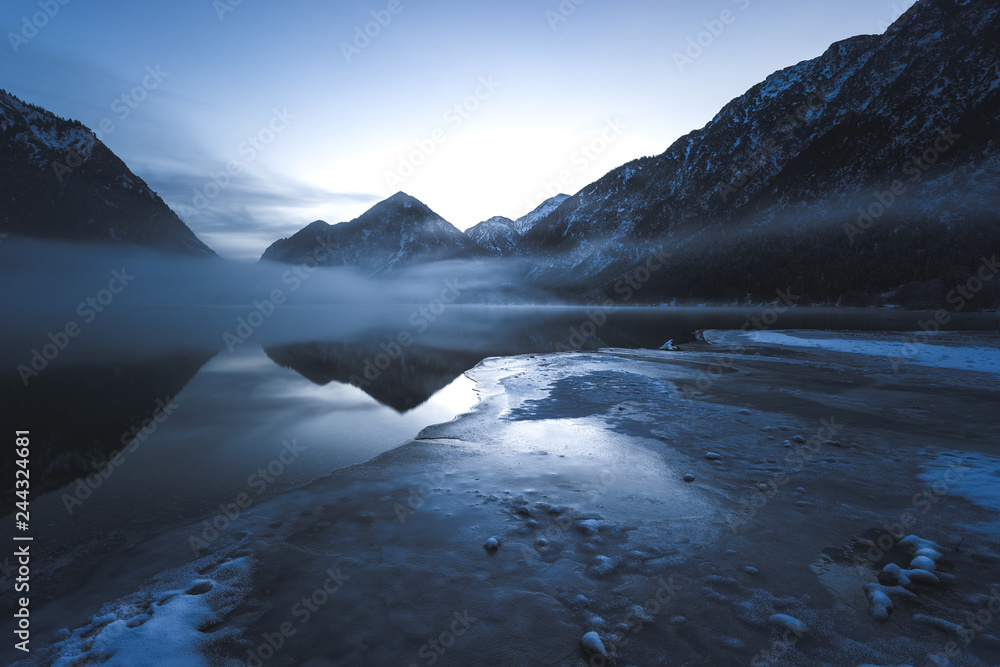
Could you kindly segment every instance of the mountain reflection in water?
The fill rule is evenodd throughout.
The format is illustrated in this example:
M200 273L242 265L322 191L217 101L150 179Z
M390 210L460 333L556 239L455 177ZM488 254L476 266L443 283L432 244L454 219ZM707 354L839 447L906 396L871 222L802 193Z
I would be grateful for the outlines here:
M742 327L761 310L732 308L625 308L607 317L596 309L557 307L455 307L433 322L417 322L403 315L348 339L324 339L309 322L329 322L339 316L328 307L300 308L289 314L296 326L260 330L257 337L234 349L149 350L56 362L26 387L13 378L2 397L21 427L31 429L38 480L34 489L37 513L55 522L72 514L75 526L86 526L85 516L130 515L135 526L198 519L251 486L263 498L306 483L337 468L363 462L416 436L423 427L450 419L475 405L474 385L462 375L486 357L605 347L658 348L670 338L680 344L692 341L698 329ZM782 328L913 331L922 314L880 310L794 309L782 316ZM293 441L303 453L260 489L250 478ZM996 329L996 316L983 314L954 320L955 327ZM12 511L12 492L3 512Z

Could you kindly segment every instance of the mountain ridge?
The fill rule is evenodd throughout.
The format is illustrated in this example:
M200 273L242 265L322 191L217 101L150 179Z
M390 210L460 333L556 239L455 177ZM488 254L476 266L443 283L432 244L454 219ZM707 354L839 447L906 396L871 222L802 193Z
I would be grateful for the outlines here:
M490 253L414 197L399 191L351 221L331 225L323 221L316 221L289 237L276 241L262 253L261 260L289 263L313 262L321 266L342 266L356 268L373 275L391 272L421 263L454 259L474 259L488 257Z
M1000 41L1000 9L983 4L958 5L952 0L921 0L882 35L862 35L832 44L822 55L780 70L729 103L704 127L680 138L660 155L629 161L581 190L522 238L513 255L537 260L532 275L535 280L572 283L582 290L624 274L655 247L667 246L677 255L668 272L649 284L649 297L743 298L749 291L762 298L789 280L807 286L817 301L834 300L860 287L865 271L880 292L914 281L946 280L949 265L974 267L973 247L996 249L995 218L1000 162L996 137L1000 132L1000 74L994 44ZM898 195L861 235L850 235L850 225L899 179L914 153L926 151L949 128L963 140L938 153L904 197ZM801 260L760 247L780 243L801 246L810 233L831 251L806 253ZM948 255L937 262L923 262L921 248L944 233ZM739 257L738 268L726 267L722 251ZM762 252L756 260L745 255L750 246ZM762 265L786 263L784 273ZM908 271L906 261L921 265Z
M200 240L140 177L136 175L81 122L61 118L39 106L25 102L5 90L0 89L0 143L5 147L0 153L0 199L6 204L0 208L0 231L14 235L59 240L138 246L187 255L213 257L217 254Z
M468 236L485 248L492 251L500 256L506 256L510 255L521 238L532 228L559 207L565 200L569 199L569 195L560 194L546 200L527 214L515 220L501 216L495 216L472 227L465 232Z

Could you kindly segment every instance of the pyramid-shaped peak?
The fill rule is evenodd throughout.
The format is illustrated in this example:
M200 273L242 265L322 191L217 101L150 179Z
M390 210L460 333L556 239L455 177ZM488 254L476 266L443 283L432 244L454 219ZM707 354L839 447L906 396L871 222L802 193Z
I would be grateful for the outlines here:
M400 191L385 200L384 203L392 203L398 205L416 205L425 206L422 202L414 197L404 192Z
M374 220L387 221L398 221L408 225L413 223L433 220L443 222L442 218L421 201L403 192L399 192L394 195L378 203L372 207L353 222L370 222Z

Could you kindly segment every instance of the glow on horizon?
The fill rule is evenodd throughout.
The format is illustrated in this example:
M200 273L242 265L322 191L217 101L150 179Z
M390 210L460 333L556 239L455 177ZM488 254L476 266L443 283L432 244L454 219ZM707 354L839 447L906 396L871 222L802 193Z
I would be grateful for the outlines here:
M722 106L776 70L821 54L832 42L858 34L880 32L914 0L822 0L805 6L791 1L719 0L696 4L642 0L614 3L597 0L521 0L475 8L453 0L427 6L401 0L316 5L299 0L276 6L250 2L189 0L149 7L123 1L62 4L29 39L11 41L40 10L39 0L10 0L0 10L0 23L8 39L2 88L97 130L107 118L115 127L102 138L204 240L223 256L253 261L270 243L319 218L332 223L353 219L379 201L401 190L413 195L462 230L497 214L516 219L558 191L572 194L633 158L662 153L675 139L706 124ZM159 67L167 74L137 102L130 97L126 118L120 100L142 82L147 67ZM701 32L715 30L700 54L681 67L676 59Z

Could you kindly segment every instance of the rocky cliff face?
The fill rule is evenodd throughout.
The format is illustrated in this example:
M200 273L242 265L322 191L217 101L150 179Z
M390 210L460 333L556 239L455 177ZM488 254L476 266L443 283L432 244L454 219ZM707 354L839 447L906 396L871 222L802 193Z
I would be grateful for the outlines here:
M215 256L152 190L82 124L62 119L39 107L25 103L5 91L0 92L0 231L14 235L72 241L135 245L170 252L199 256Z
M494 217L466 230L466 234L480 245L500 256L508 256L512 254L521 238L531 229L558 208L569 196L564 194L560 194L545 201L535 209L521 218L514 220L500 216Z
M474 226L464 233L481 246L497 255L504 256L512 253L521 237L516 229L514 220L501 216L496 216Z
M296 263L311 260L322 266L344 266L360 269L371 275L389 272L424 262L485 257L491 254L416 199L404 193L397 194L378 204L353 221L334 225L321 221L314 222L291 237L274 242L263 254L262 260Z
M536 276L586 282L608 277L608 267L623 268L637 263L655 247L666 247L676 254L671 270L650 284L657 296L743 296L749 291L766 293L784 281L799 281L825 300L849 290L859 274L886 289L914 280L942 279L946 266L978 263L977 253L995 252L1000 168L1000 66L996 44L1000 43L1000 9L992 3L922 0L883 35L855 37L833 45L822 56L781 70L727 105L707 126L680 139L661 155L629 162L582 190L525 235L516 248L516 255L550 258L557 269L536 262ZM939 261L925 261L928 242L948 256ZM787 249L805 247L800 261Z

